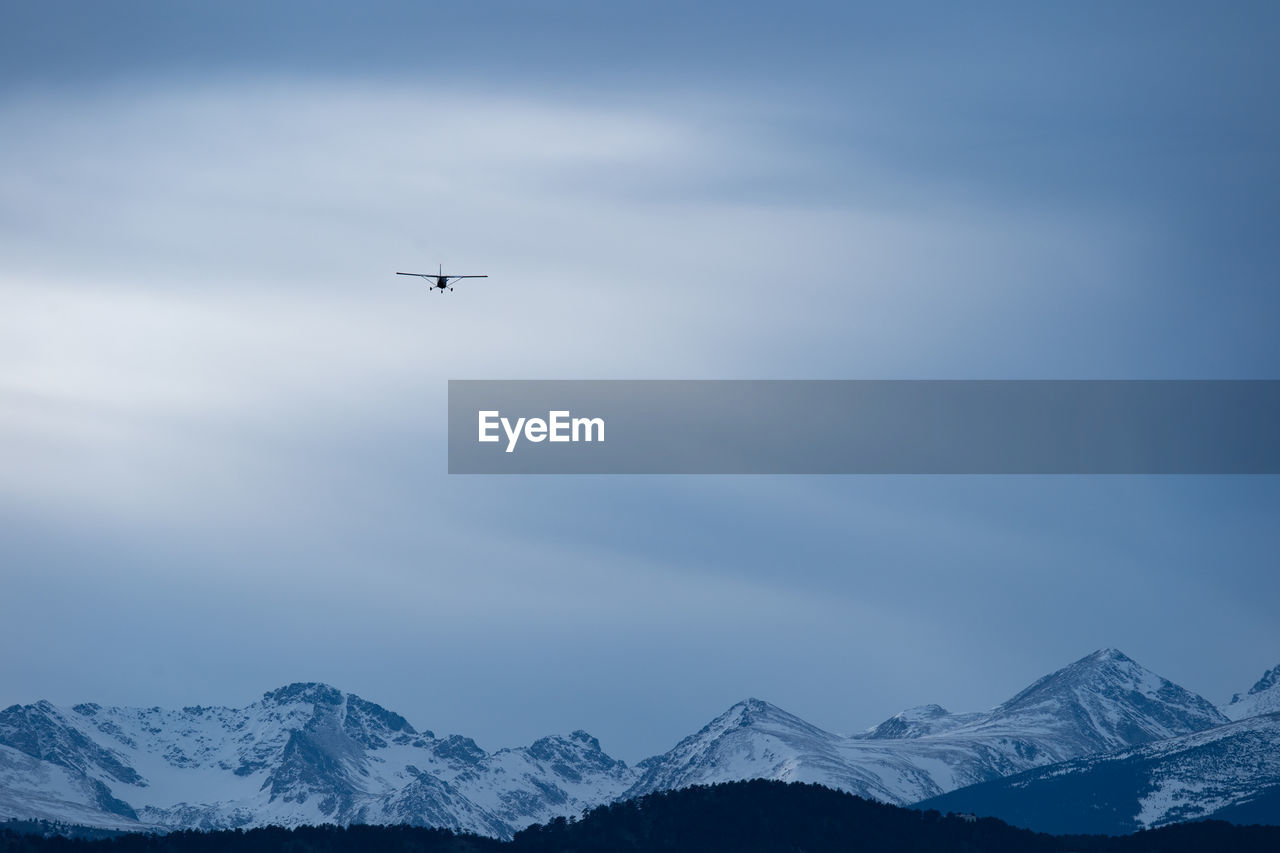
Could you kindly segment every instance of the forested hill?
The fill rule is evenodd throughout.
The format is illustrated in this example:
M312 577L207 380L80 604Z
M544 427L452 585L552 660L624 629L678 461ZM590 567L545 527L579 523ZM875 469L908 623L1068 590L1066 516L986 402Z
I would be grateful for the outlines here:
M295 829L268 828L203 833L186 831L162 835L126 835L100 841L0 832L0 853L299 853L597 853L624 851L771 853L777 851L895 853L998 853L1005 850L1026 853L1199 853L1227 850L1243 853L1280 851L1280 827L1242 827L1220 822L1181 824L1127 836L1052 836L1015 828L994 819L973 820L881 804L819 786L758 780L664 792L596 808L577 821L560 820L523 830L511 842L454 833L446 830L399 826L306 827Z

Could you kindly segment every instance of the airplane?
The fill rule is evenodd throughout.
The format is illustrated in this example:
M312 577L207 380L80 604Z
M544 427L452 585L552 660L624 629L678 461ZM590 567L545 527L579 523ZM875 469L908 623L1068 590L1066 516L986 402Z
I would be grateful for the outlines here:
M413 276L420 277L433 282L432 286L442 292L446 289L453 291L452 282L457 280L471 278L487 278L487 275L445 275L442 271L442 265L440 265L437 274L409 273L410 272L397 272L396 275Z

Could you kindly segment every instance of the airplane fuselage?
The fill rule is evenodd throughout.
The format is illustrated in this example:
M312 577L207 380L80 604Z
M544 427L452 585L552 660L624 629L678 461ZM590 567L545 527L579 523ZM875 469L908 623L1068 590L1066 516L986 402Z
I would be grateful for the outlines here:
M432 288L442 292L453 289L453 284L459 280L488 278L488 275L450 275L444 274L442 268L435 274L408 272L397 272L398 275L419 277L429 282Z

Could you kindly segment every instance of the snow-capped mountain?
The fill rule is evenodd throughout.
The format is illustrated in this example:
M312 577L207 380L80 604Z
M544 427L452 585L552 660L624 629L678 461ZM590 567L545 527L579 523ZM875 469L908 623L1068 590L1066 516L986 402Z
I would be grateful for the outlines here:
M913 738L950 731L982 717L977 713L959 715L953 714L938 704L928 704L907 709L898 713L864 733L862 737L880 740Z
M1280 665L1277 666L1265 673L1259 681L1254 684L1245 695L1235 694L1227 705L1222 707L1222 712L1232 720L1240 720L1261 714L1280 712Z
M1120 834L1170 823L1214 817L1242 823L1280 823L1280 713L1257 716L1138 748L1070 761L958 790L922 803L920 807L998 817L1013 824L1047 832Z
M320 683L295 684L272 691L248 707L118 708L87 704L65 708L42 702L0 710L0 817L41 818L112 828L216 828L276 824L368 822L441 826L504 837L527 825L647 792L704 783L758 778L813 782L901 805L1052 764L1217 730L1229 721L1210 703L1147 670L1115 650L1103 650L1050 674L990 711L955 715L933 704L905 711L858 735L832 734L758 698L738 703L669 751L632 767L612 758L585 731L541 739L528 746L489 753L464 736L437 737L380 706ZM1274 679L1249 694L1271 691Z
M818 783L882 801L901 803L921 798L915 792L938 790L931 774L902 756L893 743L877 744L865 750L851 750L849 739L823 730L765 701L751 699L737 704L665 754L640 763L641 778L623 795L628 798L659 790L677 789L693 785L757 778Z
M1227 721L1211 702L1151 672L1115 649L1100 650L1050 675L1044 677L992 711L985 720L975 722L969 729L976 731L1004 728L1016 731L1049 731L1070 750L1083 754L1153 741L1205 729Z
M1116 650L1103 649L1041 679L989 712L952 715L936 704L904 711L864 734L846 737L827 732L758 699L740 703L662 756L640 763L641 777L625 796L637 796L651 791L755 777L818 783L903 806L954 789L1056 762L1204 730L1228 721L1206 700L1150 672Z
M0 711L0 807L9 816L54 818L102 827L223 828L249 825L365 822L428 824L505 837L523 826L611 800L632 783L632 770L602 752L597 741L583 732L540 740L527 747L487 753L465 737L436 738L431 731L419 732L398 714L323 684L306 683L275 689L245 709L190 707L179 710L108 708L89 703L61 709L45 702Z

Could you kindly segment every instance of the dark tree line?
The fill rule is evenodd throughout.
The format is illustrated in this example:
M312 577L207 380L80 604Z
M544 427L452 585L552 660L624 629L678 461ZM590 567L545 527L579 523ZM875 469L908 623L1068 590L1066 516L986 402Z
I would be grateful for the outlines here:
M651 794L635 800L598 807L576 820L559 819L523 830L508 842L442 830L402 826L305 827L291 830L275 828L213 832L176 832L164 835L129 834L101 840L0 831L0 853L367 853L657 853L767 853L1004 853L1217 853L1275 853L1280 850L1280 826L1237 826L1217 821L1177 825L1127 836L1051 836L1016 828L994 819L967 820L960 817L881 804L819 786L756 780Z

